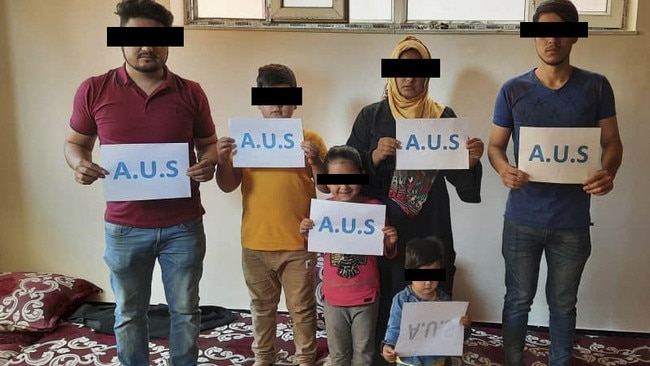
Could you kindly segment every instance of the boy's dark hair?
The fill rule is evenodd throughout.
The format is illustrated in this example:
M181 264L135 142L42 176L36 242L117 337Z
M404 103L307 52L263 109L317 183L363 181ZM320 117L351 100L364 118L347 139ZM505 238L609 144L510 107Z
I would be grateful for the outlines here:
M257 83L257 87L271 87L279 85L288 85L291 87L297 87L297 81L294 72L287 66L279 64L269 64L263 66L258 69Z
M329 149L325 156L324 163L327 170L330 163L341 160L346 160L351 162L357 167L360 172L363 172L363 167L361 157L359 153L355 148L345 145L341 145L337 146L334 146Z
M431 265L439 261L442 269L444 267L443 252L443 244L441 240L433 236L423 238L416 238L412 239L406 243L405 254L405 269L416 269L422 266Z
M166 27L171 27L173 20L173 14L162 5L152 0L123 0L117 4L115 13L120 17L120 26L123 28L130 18L143 18L152 19L160 23Z
M565 22L578 22L579 20L578 10L572 2L568 0L547 0L540 4L537 8L533 16L533 22L538 22L541 15L547 13L553 13L559 16Z

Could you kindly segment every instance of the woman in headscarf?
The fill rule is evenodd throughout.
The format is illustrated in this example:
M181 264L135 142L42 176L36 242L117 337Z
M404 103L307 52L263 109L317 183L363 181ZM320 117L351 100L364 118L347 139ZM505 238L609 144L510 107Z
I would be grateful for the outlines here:
M453 283L455 254L453 244L448 193L446 182L450 182L455 188L460 199L466 202L479 203L482 169L480 161L484 148L483 142L477 138L468 139L464 145L469 151L469 170L396 170L395 154L403 142L396 140L396 119L431 118L452 118L457 117L452 109L439 103L428 96L429 78L388 78L384 99L363 108L357 117L347 144L357 149L362 155L365 170L370 176L370 184L363 188L365 196L381 200L386 204L388 220L397 229L399 236L397 256L393 259L379 258L379 265L381 284L381 295L376 337L377 343L383 339L393 296L405 287L404 268L404 244L414 237L436 236L444 243L446 279L438 286L451 297ZM391 58L410 58L431 59L430 53L426 46L415 37L407 36L393 50ZM385 362L378 353L373 365L383 365Z

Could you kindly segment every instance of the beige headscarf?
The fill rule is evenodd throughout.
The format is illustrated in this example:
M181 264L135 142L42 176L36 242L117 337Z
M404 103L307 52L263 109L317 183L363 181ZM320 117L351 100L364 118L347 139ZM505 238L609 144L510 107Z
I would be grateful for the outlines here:
M424 90L422 94L412 99L407 99L400 94L397 86L395 78L388 78L387 87L387 96L392 114L395 119L424 118L440 118L444 110L445 106L428 97L428 90L429 78L425 78ZM411 49L418 51L423 59L431 59L431 56L426 46L418 39L412 36L407 36L399 42L391 54L391 58L396 59L404 52Z

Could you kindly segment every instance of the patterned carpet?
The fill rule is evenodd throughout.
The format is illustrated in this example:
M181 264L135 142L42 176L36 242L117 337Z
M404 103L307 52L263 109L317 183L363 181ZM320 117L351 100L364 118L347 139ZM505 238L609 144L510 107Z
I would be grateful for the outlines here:
M9 344L9 338L4 345L0 343L0 365L41 366L120 366L117 355L114 335L96 333L88 327L69 323L61 325L53 332L37 340L29 339L16 339L24 337L12 337L23 344ZM246 313L238 313L238 318L230 324L202 332L199 337L199 366L248 366L254 364L254 357L251 350L252 336L251 315ZM277 365L295 365L293 337L288 315L278 314L277 319L278 325L276 331ZM168 366L169 344L167 339L150 339L150 366ZM327 346L324 331L317 331L317 365L323 365L327 355ZM30 345L23 345L27 343L35 342Z
M114 336L96 333L89 328L71 324L63 324L56 331L37 340L25 335L5 334L5 338L0 337L0 365L77 366L118 366ZM629 337L616 335L589 335L579 334L576 338L572 366L593 365L608 366L631 365L650 365L650 334ZM199 365L204 366L225 366L229 365L250 366L254 360L251 350L252 332L249 313L238 313L238 319L229 325L202 332L199 341L200 350ZM501 329L481 324L474 324L470 337L465 341L464 356L451 359L454 365L504 366ZM526 366L546 366L548 362L548 332L529 332L526 340L525 361ZM276 344L278 348L278 365L295 365L291 325L288 316L279 314ZM164 366L169 355L168 340L152 339L150 344L151 366ZM319 365L328 365L325 331L317 331L318 343Z
M578 334L575 340L572 363L573 366L592 365L650 365L650 334L639 337L631 337L615 335L592 335ZM471 337L465 341L465 354L461 357L454 358L454 365L466 365L499 366L504 365L502 344L501 329L489 327L473 327ZM542 332L529 331L526 339L525 356L525 364L533 366L548 366L548 352L550 343L548 333Z

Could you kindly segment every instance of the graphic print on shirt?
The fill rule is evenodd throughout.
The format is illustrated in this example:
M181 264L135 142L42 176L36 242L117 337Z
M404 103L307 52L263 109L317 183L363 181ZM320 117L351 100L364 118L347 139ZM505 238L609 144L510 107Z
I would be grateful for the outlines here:
M352 255L348 254L332 253L330 256L330 262L331 266L338 268L337 273L340 277L349 279L357 276L360 272L359 265L367 265L367 260L366 256L362 255Z

